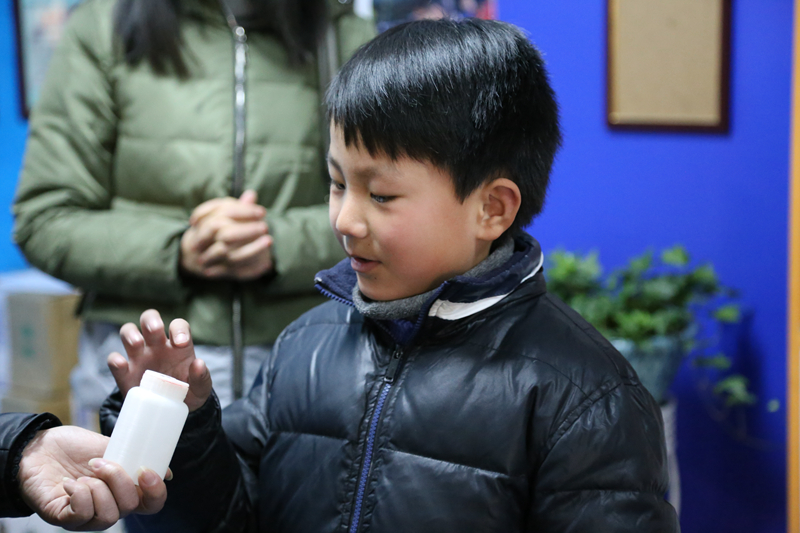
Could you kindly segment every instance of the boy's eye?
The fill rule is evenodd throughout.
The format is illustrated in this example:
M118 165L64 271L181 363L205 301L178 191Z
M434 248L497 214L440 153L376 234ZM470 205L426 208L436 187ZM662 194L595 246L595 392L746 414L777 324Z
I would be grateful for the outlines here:
M330 185L331 192L332 191L342 191L346 188L345 187L344 183L339 182L335 180L331 180Z
M385 196L373 194L371 194L372 199L376 202L380 204L388 202L394 198L396 197L391 196Z

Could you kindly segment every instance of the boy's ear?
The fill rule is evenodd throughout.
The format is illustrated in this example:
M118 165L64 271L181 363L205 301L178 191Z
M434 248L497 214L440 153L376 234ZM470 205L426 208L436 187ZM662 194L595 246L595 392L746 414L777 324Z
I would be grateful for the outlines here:
M511 179L501 177L485 183L481 189L482 210L478 237L485 240L493 241L500 237L513 223L521 205L521 196L519 188Z

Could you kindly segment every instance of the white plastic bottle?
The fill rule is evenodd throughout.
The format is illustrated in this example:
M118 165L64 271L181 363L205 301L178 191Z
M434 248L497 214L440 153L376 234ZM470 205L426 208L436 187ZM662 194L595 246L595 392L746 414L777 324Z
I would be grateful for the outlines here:
M152 470L164 478L188 414L188 407L184 402L189 388L188 384L158 372L147 370L144 374L139 386L129 390L125 399L119 416L103 458L120 464L138 486L138 473L140 468L144 467Z

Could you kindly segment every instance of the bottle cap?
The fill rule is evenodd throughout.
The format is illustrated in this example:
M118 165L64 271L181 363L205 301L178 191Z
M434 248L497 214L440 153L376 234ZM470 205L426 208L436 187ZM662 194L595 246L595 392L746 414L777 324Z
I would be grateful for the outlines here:
M186 383L166 375L150 370L146 370L140 382L140 387L144 389L149 390L159 395L173 400L178 402L182 402L188 393L189 385Z

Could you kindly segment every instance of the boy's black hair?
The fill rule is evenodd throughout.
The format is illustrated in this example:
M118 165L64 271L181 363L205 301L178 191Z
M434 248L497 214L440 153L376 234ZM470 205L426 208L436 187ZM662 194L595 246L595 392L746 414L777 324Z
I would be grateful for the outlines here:
M384 154L393 159L403 156L430 162L452 174L457 195L462 201L489 179L508 177L518 185L522 198L520 209L510 231L520 230L542 211L552 164L561 139L558 121L558 106L540 55L520 30L510 24L494 21L468 19L463 21L441 20L414 21L391 28L360 48L334 78L326 96L329 119L343 132L346 145L363 146L371 155Z

